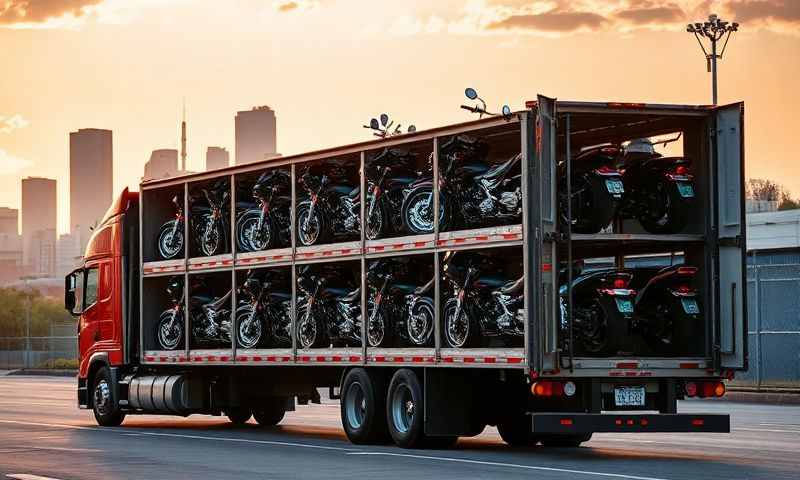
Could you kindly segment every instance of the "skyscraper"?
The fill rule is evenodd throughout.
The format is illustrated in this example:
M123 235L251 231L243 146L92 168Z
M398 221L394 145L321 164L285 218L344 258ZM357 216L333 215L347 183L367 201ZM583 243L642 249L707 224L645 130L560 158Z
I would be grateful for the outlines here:
M18 227L18 215L19 211L17 209L13 209L6 207L0 207L0 234L18 235L19 232Z
M206 171L222 168L229 166L229 152L225 148L213 146L207 147L206 158Z
M79 234L82 250L87 244L90 234L90 228L99 223L113 199L113 166L112 131L100 129L89 128L70 133L70 232Z
M29 177L22 180L22 226L23 248L23 263L37 273L52 273L51 264L54 268L57 219L57 195L56 180L38 177Z
M247 111L239 111L235 118L235 161L236 165L263 160L277 155L276 144L276 118L275 113L269 106L259 106Z
M152 151L149 161L145 164L143 180L166 178L178 174L178 151L175 149L159 149Z

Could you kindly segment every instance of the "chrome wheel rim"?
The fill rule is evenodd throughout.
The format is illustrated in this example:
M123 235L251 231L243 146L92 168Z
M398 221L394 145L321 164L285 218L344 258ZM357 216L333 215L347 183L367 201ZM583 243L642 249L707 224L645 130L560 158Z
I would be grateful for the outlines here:
M158 337L160 346L165 350L172 350L176 348L180 342L182 331L182 329L180 325L181 319L177 318L174 320L171 318L165 318L161 323L159 327L159 337Z
M254 218L250 218L244 223L242 235L243 235L243 244L251 251L258 251L266 249L270 241L270 230L266 222L263 224L261 229L258 229L258 219Z
M377 239L380 234L382 230L383 217L378 206L375 206L373 210L366 223L365 234L368 240L373 240Z
M412 316L407 324L409 337L414 344L420 346L426 344L431 334L430 326L432 326L433 312L429 305L423 304L417 307L417 313Z
M298 330L299 340L302 348L308 348L315 343L317 333L316 322L309 318L309 314L305 314L300 324Z
M180 253L183 246L183 234L181 231L177 231L173 234L172 230L166 230L159 239L158 246L160 255L165 259L171 259Z
M415 405L411 390L407 384L400 384L396 389L392 401L392 420L397 431L401 433L405 433L409 431L413 423L413 419L415 412Z
M411 205L408 210L408 223L411 227L413 231L420 233L429 233L433 231L434 227L434 221L432 212L433 208L432 201L432 192L422 192L417 194L415 199L413 199Z
M242 348L252 348L256 346L260 340L262 333L262 322L249 312L241 313L237 320L238 324L239 343Z
M108 384L106 380L100 380L97 384L94 391L94 405L96 410L99 414L104 416L110 414L112 411L112 405L111 392Z
M345 398L345 409L348 425L354 430L361 428L366 417L366 397L363 388L359 382L355 382L349 385L347 394Z
M298 221L299 229L298 236L303 244L307 246L312 245L318 240L321 228L319 219L317 215L310 217L308 210L304 210L299 216Z
M203 252L205 256L211 256L216 254L218 250L219 246L219 239L220 239L218 231L213 228L208 232L203 235L202 248Z
M462 347L464 344L469 333L469 323L467 320L465 312L462 310L458 318L454 318L456 309L452 307L446 314L446 332L448 343L454 347Z
M369 322L368 337L369 345L372 347L377 347L383 342L385 333L385 321L382 312L378 311L370 318Z

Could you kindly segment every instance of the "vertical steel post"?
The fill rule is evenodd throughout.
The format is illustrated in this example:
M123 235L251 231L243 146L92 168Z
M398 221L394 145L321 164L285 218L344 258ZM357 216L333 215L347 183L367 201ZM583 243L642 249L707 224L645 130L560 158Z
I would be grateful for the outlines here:
M530 369L532 352L530 341L532 335L531 328L532 323L529 319L538 317L538 311L534 311L534 303L537 307L539 302L533 302L531 293L534 285L535 274L531 257L534 253L531 246L536 240L533 235L534 231L531 224L530 211L528 203L529 195L532 195L530 184L530 159L532 132L530 119L530 109L520 118L520 139L521 173L522 213L523 255L523 277L524 281L523 288L524 330L524 355L526 362L526 369Z
M291 201L290 224L291 254L291 309L290 330L292 338L291 357L293 362L296 362L297 354L297 320L298 316L296 311L297 307L297 277L296 254L296 164L292 162L290 175L291 179Z
M188 182L183 182L184 192L184 260L184 288L183 286L184 302L185 354L188 359L189 357L191 336L190 305L190 298L189 269L188 265L189 253L189 245L191 240L189 234L190 230L189 223L191 221L189 209L189 186Z
M143 307L144 288L144 273L143 238L144 232L143 217L145 190L140 187L138 216L139 256L138 260L139 282L139 299L138 304L139 312L138 319L139 323L138 327L139 333L139 357L140 363L144 361L145 344L144 343L144 329L145 319ZM186 240L185 233L184 235L184 243Z
M438 246L439 238L439 213L440 209L439 202L439 164L438 160L439 146L439 138L434 136L432 150L433 159L432 163L433 177L432 194L434 207L433 214L433 220L434 232L433 236L434 254L434 306L435 310L434 319L434 343L435 353L434 358L437 363L441 360L441 314L440 307L441 287L440 258Z
M236 212L236 190L235 175L231 173L230 178L230 223L228 227L229 230L230 248L232 258L231 277L231 309L230 307L231 316L230 323L232 327L231 333L232 351L232 362L236 363L237 350L238 344L238 321L236 311L238 306L237 301L236 257L236 243L235 218Z
M568 113L565 117L565 150L566 172L567 226L566 236L567 242L567 279L568 307L567 316L568 320L569 352L569 367L571 373L573 370L573 357L574 351L573 344L574 340L573 327L573 257L572 228L572 181L571 176L572 170L571 147L571 118Z
M717 76L717 43L716 39L712 39L711 43L712 45L711 63L712 83L712 102L714 106L718 104Z
M365 153L363 150L360 154L360 172L359 176L360 186L360 226L361 248L360 262L361 278L361 300L360 298L361 320L362 364L366 364L367 358L367 345L368 313L366 308L367 302L366 300L367 296L365 248L365 226L366 222L365 213L365 205L366 197L365 190L366 184Z

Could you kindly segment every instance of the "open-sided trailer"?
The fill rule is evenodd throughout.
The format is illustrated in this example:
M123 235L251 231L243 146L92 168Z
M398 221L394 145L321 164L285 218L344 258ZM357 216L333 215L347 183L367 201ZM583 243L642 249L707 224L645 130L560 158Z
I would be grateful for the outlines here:
M442 445L481 432L486 425L497 425L504 439L513 444L540 441L547 445L577 445L595 432L728 432L728 415L676 413L678 398L724 394L722 380L747 367L743 195L743 105L709 106L568 102L540 97L509 118L494 117L335 148L141 184L140 193L124 192L114 203L88 245L83 266L67 277L66 306L80 316L78 402L81 408L93 408L99 424L118 425L126 414L227 414L233 422L246 421L252 413L260 424L275 424L297 403L318 402L320 386L341 397L342 424L350 440L361 443L383 440L389 433L399 446ZM433 272L436 319L432 346L368 348L363 327L359 346L299 349L293 314L290 346L242 349L235 342L207 349L194 340L188 314L181 349L158 349L153 332L160 313L170 307L163 291L168 278L182 277L188 288L192 276L201 276L229 295L233 308L245 270L283 268L291 278L291 310L296 312L298 269L309 264L346 263L360 281L360 312L368 311L366 270L372 260L389 257L407 257ZM352 241L301 247L296 237L297 174L302 165L337 158L352 166L360 184L362 226L364 217L365 165L375 152L387 148L404 148L431 155L434 190L439 188L439 148L444 139L461 133L488 139L501 151L522 154L522 223L443 232L435 215L433 234L366 240L363 231ZM570 286L560 286L560 274L572 280L575 260L611 259L618 268L642 258L683 259L696 267L704 319L702 349L691 356L653 356L632 352L606 357L577 356L573 350L573 300ZM683 155L692 158L696 198L685 233L656 235L645 232L634 221L618 219L604 232L589 235L569 232L570 211L560 207L559 192L558 161L566 162L567 172L576 151L586 146L675 133L682 133ZM282 248L240 253L234 240L225 253L211 257L197 256L186 241L182 259L159 260L154 249L159 226L174 214L169 199L179 198L188 214L192 188L224 178L230 189L229 238L234 238L241 182L264 170L286 168L291 176L291 240ZM441 268L445 251L499 252L512 270L518 265L524 277L524 338L510 345L447 349L442 338L441 305L445 289ZM616 406L615 391L628 388L644 392L640 405ZM189 239L191 221L184 221L184 237ZM439 210L439 193L434 191L435 212ZM190 292L183 297L188 312Z

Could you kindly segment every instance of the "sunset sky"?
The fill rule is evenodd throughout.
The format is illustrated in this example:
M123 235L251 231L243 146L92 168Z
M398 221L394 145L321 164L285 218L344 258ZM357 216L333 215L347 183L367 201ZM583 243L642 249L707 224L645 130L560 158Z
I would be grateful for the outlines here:
M492 106L507 103L517 110L539 93L564 99L710 104L710 78L696 40L684 30L686 22L704 19L711 11L742 25L720 65L720 103L746 101L747 176L775 179L800 196L800 98L800 0L544 0L452 0L400 1L320 0L316 1L228 0L0 0L0 206L20 206L20 178L31 175L55 178L59 181L59 228L64 232L68 224L69 131L90 127L114 130L114 191L137 184L152 149L178 148L182 98L186 97L188 128L188 169L202 170L207 145L224 146L233 154L235 111L270 104L278 116L278 151L288 154L370 138L361 125L383 110L402 123L427 128L470 118L459 107L465 86L473 85Z

